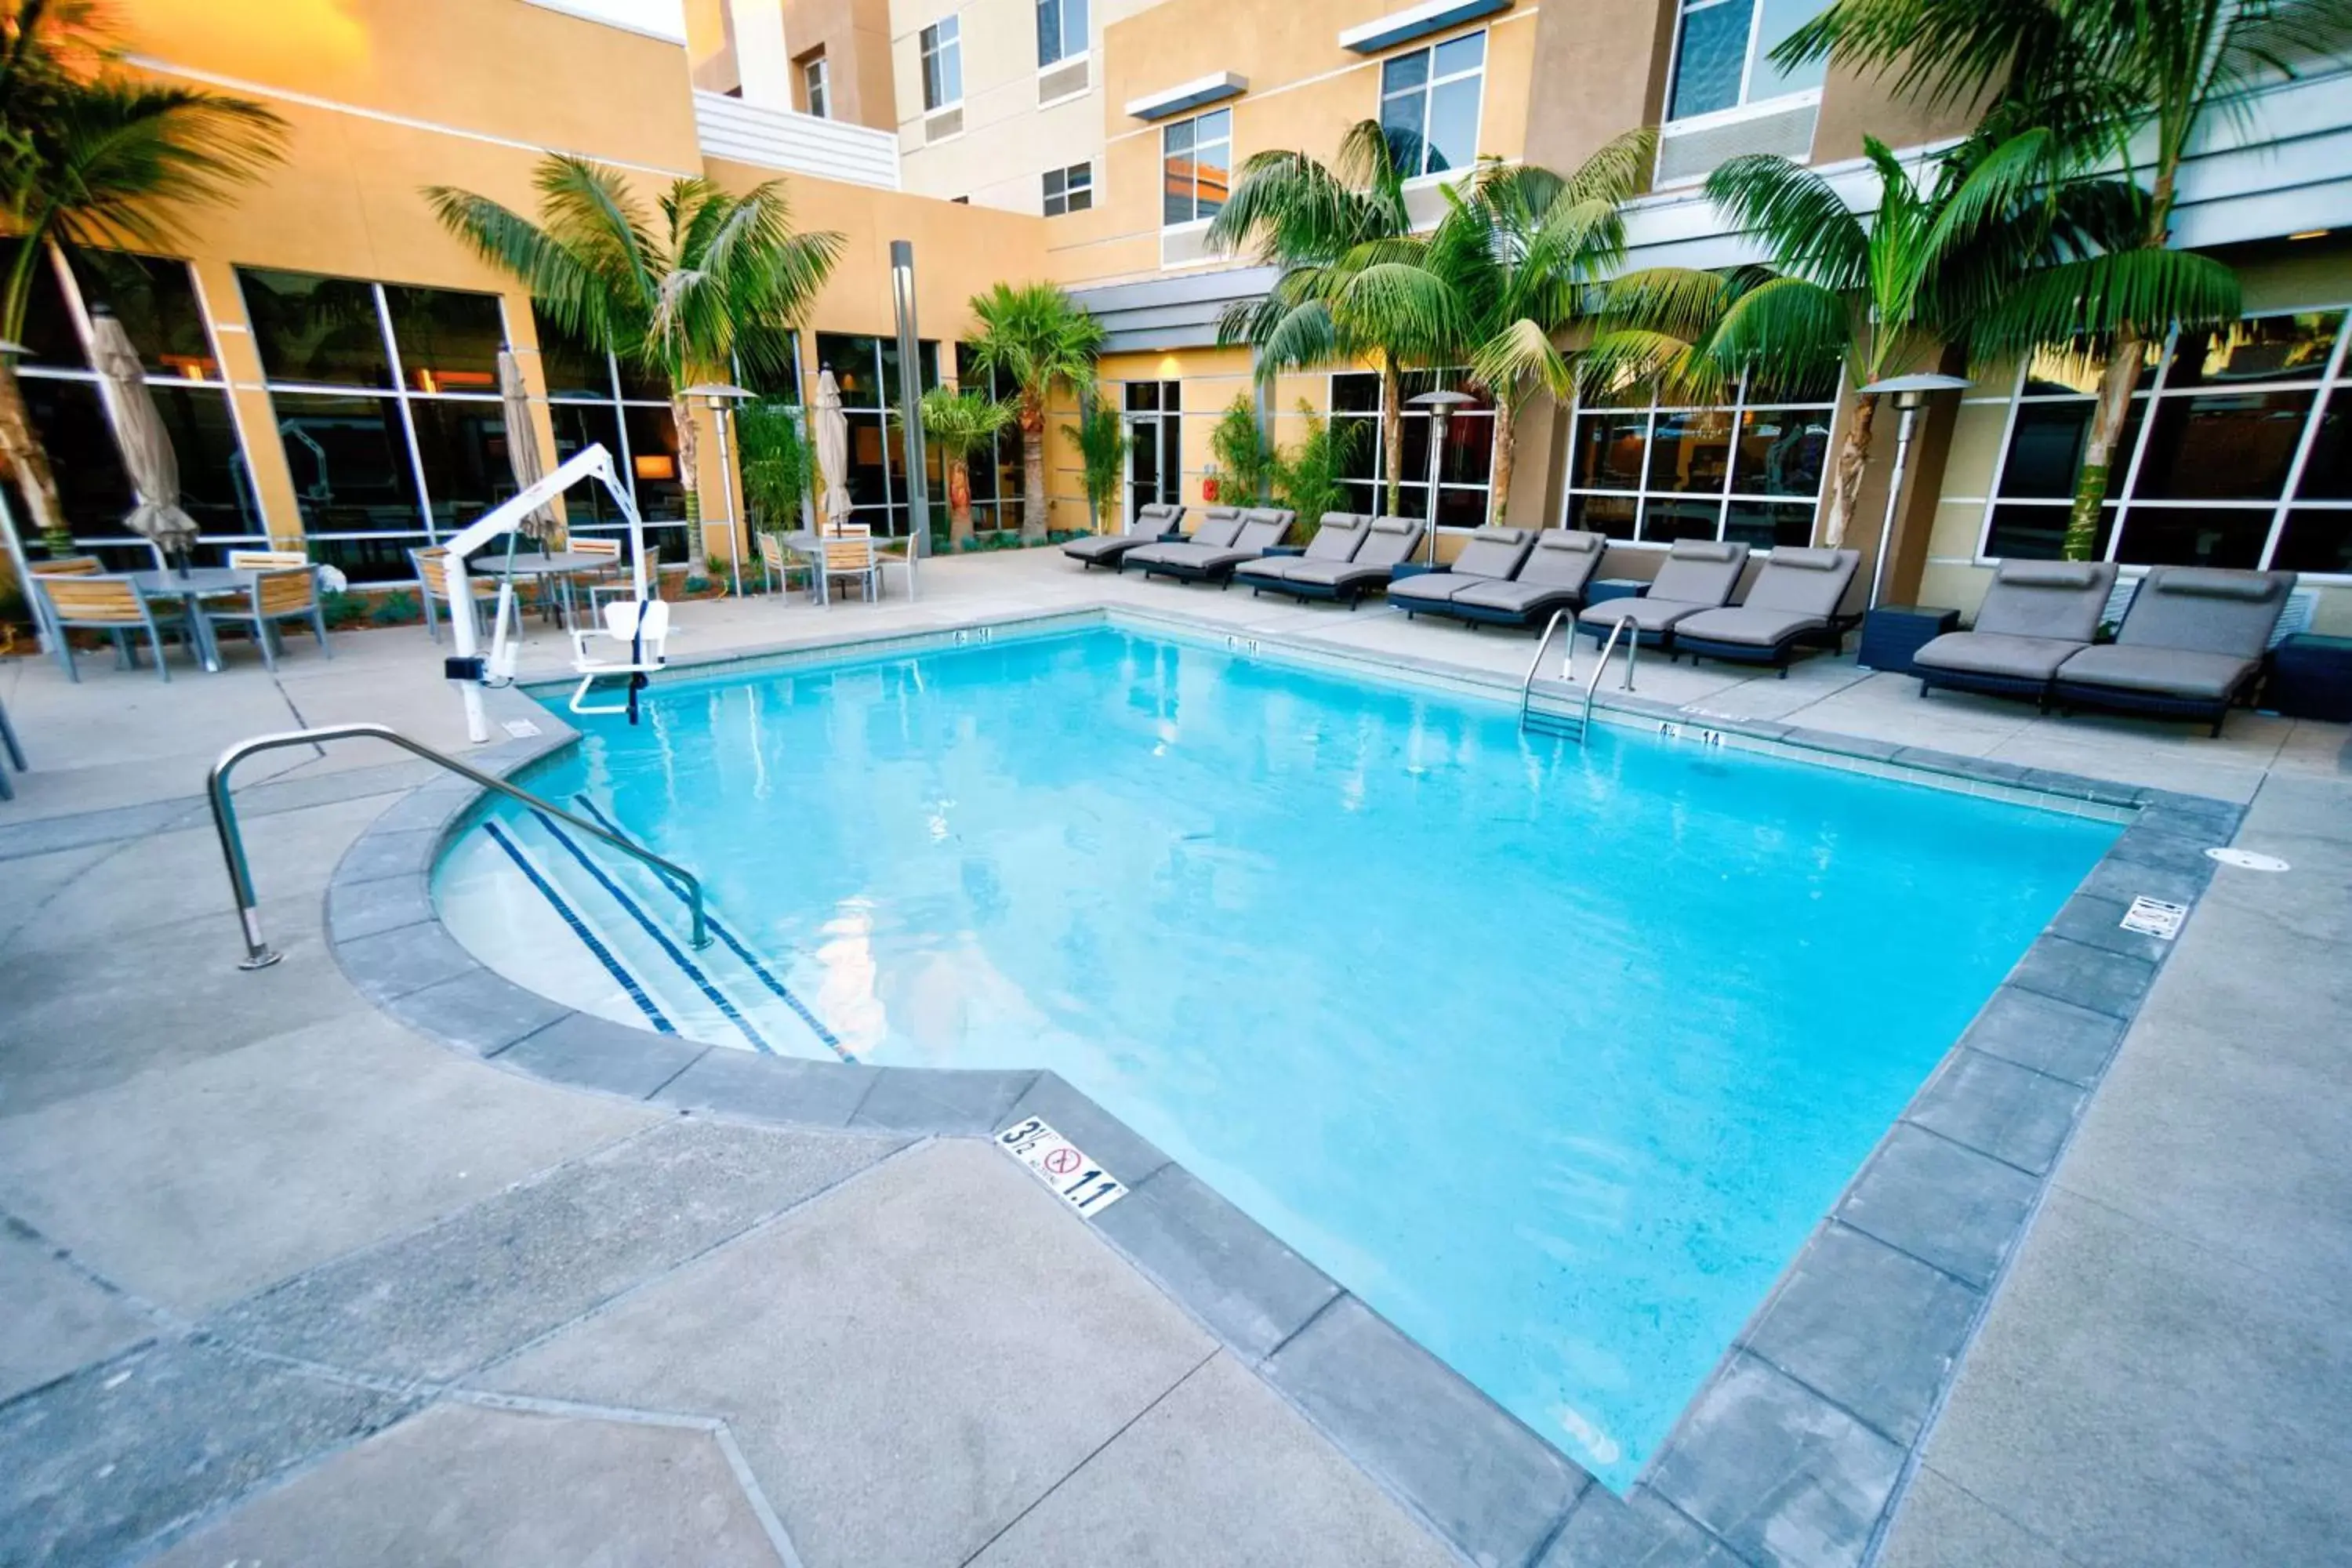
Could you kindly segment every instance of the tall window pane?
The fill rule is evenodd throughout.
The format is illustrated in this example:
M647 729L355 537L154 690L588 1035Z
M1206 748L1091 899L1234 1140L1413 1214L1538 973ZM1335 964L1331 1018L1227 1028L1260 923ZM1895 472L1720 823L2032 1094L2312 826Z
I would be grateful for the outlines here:
M1682 16L1668 119L1685 119L1733 108L1740 101L1740 86L1746 62L1753 11L1748 0L1714 0L1713 4L1685 7Z
M622 413L631 456L635 500L642 518L649 520L677 520L684 517L678 441L673 415L667 407L626 406Z
M19 369L37 367L89 369L87 356L51 266L37 264L30 272L30 295L23 341L28 352L18 360ZM0 236L0 278L13 272L20 242Z
M2133 499L2221 500L2275 500L2280 496L2311 408L2309 393L2266 393L2161 399L2133 491Z
M398 403L382 398L278 393L271 398L306 531L315 534L417 531L421 516Z
M542 375L551 397L588 397L608 399L614 395L613 374L607 356L581 339L559 330L546 315L533 311Z
M2184 341L2176 346L2166 383L2168 389L2256 382L2294 382L2317 380L2330 359L2340 318L2336 312L2304 312L2247 319L2198 342Z
M248 317L265 372L271 382L378 387L394 385L372 285L355 280L257 268L240 268L238 273Z
M1469 166L1475 160L1486 35L1479 31L1388 59L1383 65L1380 117L1393 162L1407 178Z
M222 374L209 340L188 265L184 261L76 248L71 264L86 305L94 310L103 305L122 323L147 372L194 380L219 380Z
M415 392L497 392L497 356L505 342L499 300L492 295L386 285L384 291L405 386Z
M2188 565L2245 569L2259 566L2273 519L2268 509L2177 508L2134 508L2116 553L2124 563Z
M960 46L960 25L958 19L950 16L921 31L919 44L926 110L935 110L961 100Z
M1729 461L1732 419L1730 412L1723 409L1672 410L1659 414L1651 441L1648 485L1654 491L1719 493L1724 490Z
M617 459L622 452L619 409L609 404L553 403L550 409L558 463L566 461L591 445L600 444ZM567 529L603 529L625 526L626 521L608 491L600 483L575 487L564 499Z
M1768 496L1817 497L1821 492L1831 424L1824 413L1792 410L1748 410L1741 415L1732 487L1735 492Z
M410 406L433 519L441 532L455 532L516 491L501 405L493 401L420 400Z

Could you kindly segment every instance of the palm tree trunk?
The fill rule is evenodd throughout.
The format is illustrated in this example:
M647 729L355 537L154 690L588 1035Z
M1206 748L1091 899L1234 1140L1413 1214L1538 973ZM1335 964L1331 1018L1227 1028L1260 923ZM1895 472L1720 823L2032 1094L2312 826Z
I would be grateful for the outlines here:
M1401 515L1401 489L1403 459L1402 436L1402 377L1393 358L1383 356L1381 370L1381 426L1388 515Z
M2088 561L2096 553L2098 530L2112 474L2113 459L2142 366L2146 341L2135 327L2126 326L2111 343L2061 549L2063 560ZM2163 248L2168 241L2169 210L2174 199L2177 166L2159 166L2153 183L2148 230L2142 242L2144 248Z
M1822 531L1823 542L1832 549L1841 546L1853 517L1868 458L1877 397L1874 394L1858 394L1845 436L1836 458L1832 476L1831 511Z
M972 522L968 457L961 455L944 455L950 516L950 547L951 551L961 552L971 537Z
M1490 479L1489 524L1499 526L1505 523L1507 513L1509 489L1514 470L1516 438L1516 411L1509 399L1498 398L1495 401L1494 424Z
M1021 413L1024 456L1024 503L1022 531L1023 542L1032 544L1044 541L1047 531L1048 504L1045 452L1045 413L1043 395L1024 392Z
M14 356L0 355L0 478L15 478L34 528L54 555L70 554L73 548L57 483L44 449L30 424L29 415L15 369Z
M2098 530L2109 485L2115 451L2128 414L2144 357L2144 342L2136 331L2128 328L2117 334L2105 367L2061 551L2063 560L2088 561L2096 553Z

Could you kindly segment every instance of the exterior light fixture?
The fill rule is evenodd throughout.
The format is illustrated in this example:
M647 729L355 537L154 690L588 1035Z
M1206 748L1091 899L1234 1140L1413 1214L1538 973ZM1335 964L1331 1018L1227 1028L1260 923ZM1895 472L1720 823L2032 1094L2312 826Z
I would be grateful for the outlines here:
M736 516L731 466L729 459L728 415L730 405L756 396L748 389L728 383L700 383L684 389L682 395L705 399L713 415L719 447L719 454L730 543L730 595L741 597L740 526Z
M901 426L909 507L908 561L929 554L930 534L925 441L919 405L922 394L913 250L910 240L893 240L890 245L891 286L901 378Z
M1972 384L1964 378L1934 373L1922 373L1884 379L1861 387L1862 394L1891 396L1900 415L1896 457L1888 491L1866 607L1875 608L1880 601L1895 517L1899 500L1917 413L1933 393L1964 389Z
M1438 519L1440 463L1449 418L1454 409L1476 400L1457 390L1440 388L1406 399L1408 406L1427 408L1432 416L1428 479L1428 563L1434 567Z

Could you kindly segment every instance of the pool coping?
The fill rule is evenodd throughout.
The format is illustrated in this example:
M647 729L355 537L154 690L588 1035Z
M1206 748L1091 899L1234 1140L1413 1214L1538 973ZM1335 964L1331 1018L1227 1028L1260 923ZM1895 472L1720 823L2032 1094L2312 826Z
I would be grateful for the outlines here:
M327 943L353 985L414 1030L508 1070L690 1112L799 1126L985 1138L1033 1113L1046 1120L1129 1186L1128 1197L1087 1224L1463 1557L1478 1563L1864 1563L1875 1554L1967 1349L2046 1192L2053 1170L2173 943L2122 930L2121 912L2140 894L2194 908L2215 869L2202 849L2231 841L2245 810L2237 804L1759 721L1695 716L1673 705L1615 692L1594 713L1604 723L2129 822L1977 1015L1815 1227L1622 1499L1181 1166L1052 1071L886 1067L761 1055L652 1032L579 1012L497 974L449 935L430 898L432 868L489 793L455 777L420 786L359 836L337 867L325 895ZM1516 700L1517 682L1453 665L1121 606L984 616L898 636L832 637L672 666L657 685L1114 623L1269 657ZM493 720L527 719L536 731L473 755L483 770L505 777L576 742L578 732L529 695L570 685L551 680L485 693Z

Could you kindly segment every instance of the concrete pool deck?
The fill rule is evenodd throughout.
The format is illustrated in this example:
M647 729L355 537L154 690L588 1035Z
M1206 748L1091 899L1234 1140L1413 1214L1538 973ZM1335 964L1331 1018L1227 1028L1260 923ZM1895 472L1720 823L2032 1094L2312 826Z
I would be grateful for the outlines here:
M970 1141L723 1125L530 1082L424 1043L349 987L324 952L320 895L341 852L425 775L356 742L324 759L257 759L246 788L266 919L289 960L265 977L239 975L216 854L191 794L220 746L268 728L369 718L452 745L457 708L418 630L341 637L332 663L296 649L271 681L242 648L223 678L100 670L70 689L51 666L0 666L0 689L39 768L0 811L0 860L17 896L0 915L0 1317L12 1324L0 1374L0 1558L217 1562L334 1539L339 1560L579 1561L592 1542L621 1560L873 1562L1443 1562L1446 1549L1219 1342L1003 1158ZM2223 742L2126 721L2056 721L1818 660L1782 680L1647 664L1641 692L1696 708L2251 803L2236 841L2294 861L2289 874L2218 873L2094 1098L1932 1432L1880 1553L1885 1563L2322 1562L2347 1533L2352 1378L2340 1327L2352 1289L2347 948L2352 832L2345 730L2236 715ZM916 605L688 605L680 657L1107 602L1517 676L1528 639L1107 577L1033 554L941 564ZM1573 1529L1523 1551L1552 1563L1634 1560ZM1787 1536L1748 1544L1779 1561L1853 1560Z

